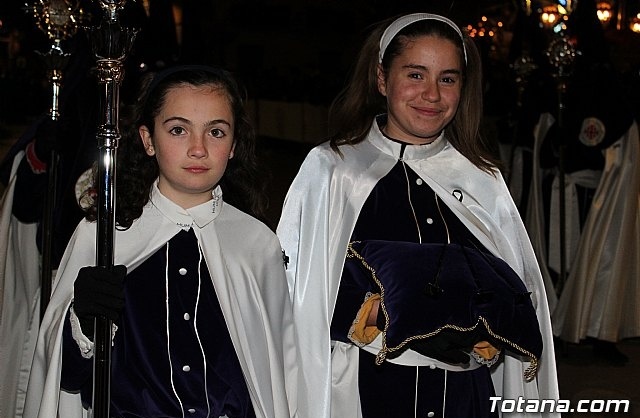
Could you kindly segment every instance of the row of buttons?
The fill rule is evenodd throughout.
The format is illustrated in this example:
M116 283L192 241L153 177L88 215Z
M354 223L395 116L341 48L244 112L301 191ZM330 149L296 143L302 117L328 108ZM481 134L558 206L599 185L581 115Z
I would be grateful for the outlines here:
M185 276L187 273L187 269L183 267L178 270L178 272L181 276ZM191 370L189 365L185 365L181 368L184 372L188 372ZM185 312L183 316L184 320L187 321L191 318L190 314ZM195 408L190 408L186 411L192 414L196 412Z
M417 178L416 180L416 184L418 185L422 185L423 184L423 180L421 178ZM433 219L429 217L429 218L426 219L427 224L433 224Z

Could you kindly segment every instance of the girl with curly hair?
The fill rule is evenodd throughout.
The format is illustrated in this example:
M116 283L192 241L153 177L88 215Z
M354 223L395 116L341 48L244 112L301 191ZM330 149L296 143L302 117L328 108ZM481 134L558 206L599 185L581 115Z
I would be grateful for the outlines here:
M95 205L77 228L58 270L55 287L40 333L27 398L25 417L73 416L91 407L94 317L110 318L114 325L112 352L110 414L114 417L289 417L295 412L289 404L286 371L296 371L290 311L281 247L273 231L261 222L261 189L257 186L253 131L245 113L241 90L228 71L204 66L181 66L165 70L146 82L134 107L133 121L126 130L118 151L114 268L95 267Z

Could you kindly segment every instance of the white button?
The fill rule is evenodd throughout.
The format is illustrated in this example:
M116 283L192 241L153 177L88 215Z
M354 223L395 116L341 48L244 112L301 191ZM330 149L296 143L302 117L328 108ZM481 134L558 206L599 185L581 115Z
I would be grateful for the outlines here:
M190 370L190 366L186 365L184 366L183 366L182 370L185 372L189 372Z
M432 218L427 218L426 221L428 224L433 224L433 222L434 222Z
M429 366L431 370L432 368L432 370L436 368L436 365L435 364L430 364Z
M433 412L428 412L427 416L430 417L434 417L435 413Z
M419 179L416 179L416 183L417 185L421 185L423 184L423 180L421 178L417 178Z
M184 313L184 317L183 315L184 320L187 320L187 322L190 318L190 314L188 313Z
M187 412L191 413L195 413L196 411L195 409L191 408L187 410L189 411Z
M180 268L179 270L179 274L184 276L184 274L185 276L187 272L186 268Z

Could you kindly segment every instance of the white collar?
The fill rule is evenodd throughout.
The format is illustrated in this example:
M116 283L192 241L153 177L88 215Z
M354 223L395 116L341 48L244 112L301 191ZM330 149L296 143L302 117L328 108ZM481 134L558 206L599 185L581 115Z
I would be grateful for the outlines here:
M432 143L420 145L405 144L395 141L384 135L378 124L378 118L376 118L371 128L368 138L373 145L384 153L400 159L403 145L405 145L402 159L406 161L425 159L437 154L444 149L448 142L444 137L444 130Z
M212 192L212 199L194 207L187 209L182 208L166 197L158 190L157 179L152 188L150 202L167 218L183 229L188 230L194 224L200 228L204 227L215 219L221 211L222 207L222 191L219 185Z

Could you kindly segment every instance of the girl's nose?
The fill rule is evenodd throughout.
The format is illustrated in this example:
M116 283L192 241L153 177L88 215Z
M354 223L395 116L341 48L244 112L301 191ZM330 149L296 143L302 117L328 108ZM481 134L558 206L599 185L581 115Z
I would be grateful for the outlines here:
M204 139L199 136L194 136L190 141L190 146L188 151L189 157L200 158L206 156L207 151L204 143Z
M435 81L428 81L424 84L421 96L423 99L431 102L435 102L440 99L440 95L438 83Z

